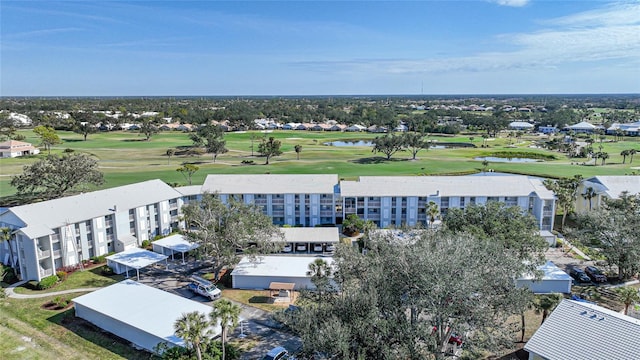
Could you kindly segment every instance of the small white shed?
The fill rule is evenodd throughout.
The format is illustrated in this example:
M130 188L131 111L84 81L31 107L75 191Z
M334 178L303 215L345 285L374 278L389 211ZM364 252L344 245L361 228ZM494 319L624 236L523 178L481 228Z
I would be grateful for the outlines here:
M211 312L211 307L131 280L126 280L73 299L76 316L92 323L102 329L129 341L151 352L158 343L165 342L170 346L184 346L184 341L175 335L173 324L182 314L197 311L207 315ZM212 328L214 336L221 333L220 326Z
M164 238L160 239L156 241L152 242L152 247L154 252L165 255L170 256L173 261L175 253L180 253L184 264L185 257L185 253L195 249L200 245L187 241L182 234L175 234Z
M527 287L534 293L538 294L557 293L563 293L567 294L571 293L572 278L566 273L559 268L552 262L548 261L547 263L536 268L543 273L542 277L537 281L532 273L525 276L521 277L516 280L516 285L518 288Z
M334 262L332 257L286 256L263 256L258 258L253 262L247 257L243 257L239 263L234 269L231 274L232 278L232 287L239 289L269 289L272 282L289 283L295 283L295 290L316 288L311 281L311 277L306 274L309 269L309 265L318 258L321 258L331 266Z

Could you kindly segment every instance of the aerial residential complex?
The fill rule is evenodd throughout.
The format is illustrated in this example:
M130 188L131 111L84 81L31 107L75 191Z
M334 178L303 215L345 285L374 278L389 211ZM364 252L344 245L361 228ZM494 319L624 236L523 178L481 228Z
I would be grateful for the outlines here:
M510 206L518 206L535 217L541 230L552 230L555 205L554 194L543 186L542 180L523 176L428 176L422 177L400 176L362 176L357 181L339 180L337 175L266 175L209 175L201 187L194 186L173 188L159 180L154 180L27 205L10 208L0 215L0 225L14 230L12 240L0 247L0 260L17 268L22 279L38 280L55 273L56 269L77 264L83 260L140 246L143 241L181 228L180 211L183 204L196 200L203 192L217 193L224 202L231 198L261 206L265 214L273 218L273 224L310 227L337 224L351 214L373 222L381 228L405 225L428 225L427 210L431 201L437 205L442 216L451 208L463 208L470 205L498 201ZM10 245L14 256L9 254Z

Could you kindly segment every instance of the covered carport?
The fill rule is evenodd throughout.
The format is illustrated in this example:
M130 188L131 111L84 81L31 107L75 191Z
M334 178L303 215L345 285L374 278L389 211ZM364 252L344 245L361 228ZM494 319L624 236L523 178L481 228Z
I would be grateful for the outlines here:
M284 236L284 242L290 244L292 251L297 251L297 245L304 245L306 249L305 253L317 252L317 253L332 252L340 239L339 230L337 227L318 227L312 228L304 227L294 228L280 228L280 230ZM322 250L318 251L314 250L315 245L320 245ZM282 241L282 238L274 238L274 240Z
M182 234L176 234L160 239L152 243L152 247L154 252L165 255L170 256L173 261L175 253L180 253L182 258L182 263L185 264L185 253L186 253L199 247L199 245L186 240Z
M536 277L535 274L528 274L517 279L516 282L516 286L520 288L526 287L536 294L559 293L563 293L567 294L571 293L572 278L552 262L550 260L545 264L537 267L537 271L541 273L541 277Z
M170 347L177 346L185 347L185 342L175 334L174 324L184 313L199 312L206 316L211 312L211 307L131 280L125 280L74 299L75 315L107 331L131 342L137 346L152 352L159 343L167 343ZM212 335L217 337L221 332L220 325L211 328Z
M134 269L136 270L137 279L139 280L139 270L143 268L165 260L165 265L168 270L168 264L167 262L168 256L143 249L137 248L133 248L107 257L107 265L113 269L114 273L119 274L126 273L127 279L129 270Z

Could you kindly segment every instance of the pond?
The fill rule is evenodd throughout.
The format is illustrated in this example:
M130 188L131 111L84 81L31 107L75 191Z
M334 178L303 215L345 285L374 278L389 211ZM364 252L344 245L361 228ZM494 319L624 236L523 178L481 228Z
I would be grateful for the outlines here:
M352 141L347 140L343 141L336 141L324 143L324 145L341 147L356 146L373 146L373 142L372 141L364 140L354 140Z
M497 162L501 162L522 163L537 162L542 161L538 159L524 158L519 158L515 157L513 158L491 157L477 157L473 159L475 160L482 161Z

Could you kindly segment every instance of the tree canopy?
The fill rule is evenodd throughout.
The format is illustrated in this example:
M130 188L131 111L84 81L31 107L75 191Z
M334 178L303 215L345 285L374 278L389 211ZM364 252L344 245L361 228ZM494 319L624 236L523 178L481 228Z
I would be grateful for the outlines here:
M198 249L199 253L212 260L216 280L224 267L238 264L238 250L244 255L254 258L260 255L280 251L283 244L277 239L283 236L277 227L273 225L271 218L263 213L260 207L234 200L231 196L226 204L215 194L205 193L200 201L191 203L183 207L184 216L188 227L195 230L187 232L186 236L189 240L201 245Z
M40 125L35 127L33 131L36 135L40 137L41 141L40 145L44 146L47 151L51 154L51 146L59 144L63 142L52 127Z
M85 154L66 154L61 156L55 155L50 155L30 165L25 166L22 174L16 176L11 180L10 184L16 188L19 195L36 195L48 200L63 196L71 192L79 190L89 185L101 185L104 181L103 174L98 169L98 164L96 160Z
M369 251L364 255L350 247L340 245L334 259L334 279L342 291L312 304L304 305L286 321L303 340L303 352L307 354L321 353L327 358L356 359L412 359L443 358L450 349L449 340L454 333L463 338L468 351L496 350L513 344L516 328L505 325L509 316L519 314L531 302L530 291L514 287L514 277L526 270L516 250L506 248L499 242L492 242L464 233L455 234L445 231L422 230L401 239L387 233L373 232L369 240Z
M277 140L273 137L269 137L268 141L264 137L261 142L258 146L258 151L261 155L266 157L266 161L265 164L268 165L271 157L279 156L282 154L281 145L281 141Z

